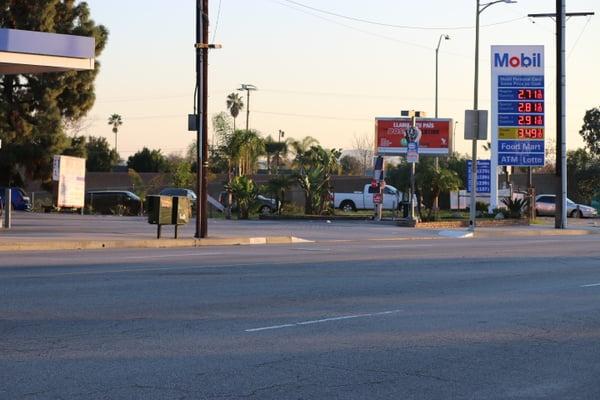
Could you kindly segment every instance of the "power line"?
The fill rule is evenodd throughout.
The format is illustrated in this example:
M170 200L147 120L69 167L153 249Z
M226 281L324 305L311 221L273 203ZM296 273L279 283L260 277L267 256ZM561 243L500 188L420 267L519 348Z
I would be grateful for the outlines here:
M212 43L216 43L216 36L218 28L221 12L221 8L222 0L219 0L218 7L217 15L215 24L215 28L213 34L213 38Z
M325 14L352 21L374 25L394 28L416 30L465 30L474 29L474 26L437 27L418 26L406 25L401 25L385 23L366 19L349 16L314 7L292 0L280 0L291 4ZM526 18L525 15L517 18L484 25L481 25L481 27L495 26L512 22Z

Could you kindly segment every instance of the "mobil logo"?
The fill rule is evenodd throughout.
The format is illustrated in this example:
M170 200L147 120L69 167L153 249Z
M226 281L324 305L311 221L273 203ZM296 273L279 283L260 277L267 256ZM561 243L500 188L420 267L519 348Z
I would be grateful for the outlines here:
M517 68L542 67L542 57L541 53L537 52L529 53L530 54L522 53L518 55L512 55L507 52L500 53L496 52L493 57L494 63L494 67L506 68L508 67L513 68Z

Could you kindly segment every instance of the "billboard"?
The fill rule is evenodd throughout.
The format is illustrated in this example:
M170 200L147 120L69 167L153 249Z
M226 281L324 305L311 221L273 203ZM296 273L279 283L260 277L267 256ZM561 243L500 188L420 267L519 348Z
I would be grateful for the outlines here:
M55 155L53 161L53 171L52 176L53 180L57 182L56 203L56 207L75 208L83 208L85 197L85 185L86 159L67 156L62 156Z
M379 117L375 119L375 149L376 155L389 156L397 156L407 154L408 141L406 137L406 132L412 123L410 118ZM420 129L422 134L418 144L419 149L418 152L423 155L448 155L452 146L452 133L453 126L452 119L440 118L416 118L416 127Z

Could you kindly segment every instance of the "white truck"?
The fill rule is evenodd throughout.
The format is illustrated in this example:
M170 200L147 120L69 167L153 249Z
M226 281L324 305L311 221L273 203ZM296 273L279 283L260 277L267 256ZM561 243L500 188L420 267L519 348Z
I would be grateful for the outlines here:
M334 195L334 207L347 212L362 209L374 209L373 195L379 192L379 187L373 188L370 184L366 184L363 189L363 191L355 191L351 193L335 192ZM386 185L383 192L383 209L390 210L397 210L399 204L402 200L402 193L400 192L394 187L390 185Z

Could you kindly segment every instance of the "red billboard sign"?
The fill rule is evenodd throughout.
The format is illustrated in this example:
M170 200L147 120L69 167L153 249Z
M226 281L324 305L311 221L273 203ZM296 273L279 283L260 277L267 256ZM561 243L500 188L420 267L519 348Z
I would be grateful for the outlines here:
M408 141L406 137L406 131L410 126L411 118L376 118L375 137L375 147L376 155L398 156L406 154ZM422 134L419 143L419 154L448 155L452 147L451 145L453 124L451 119L433 118L416 118L416 126L421 130Z

